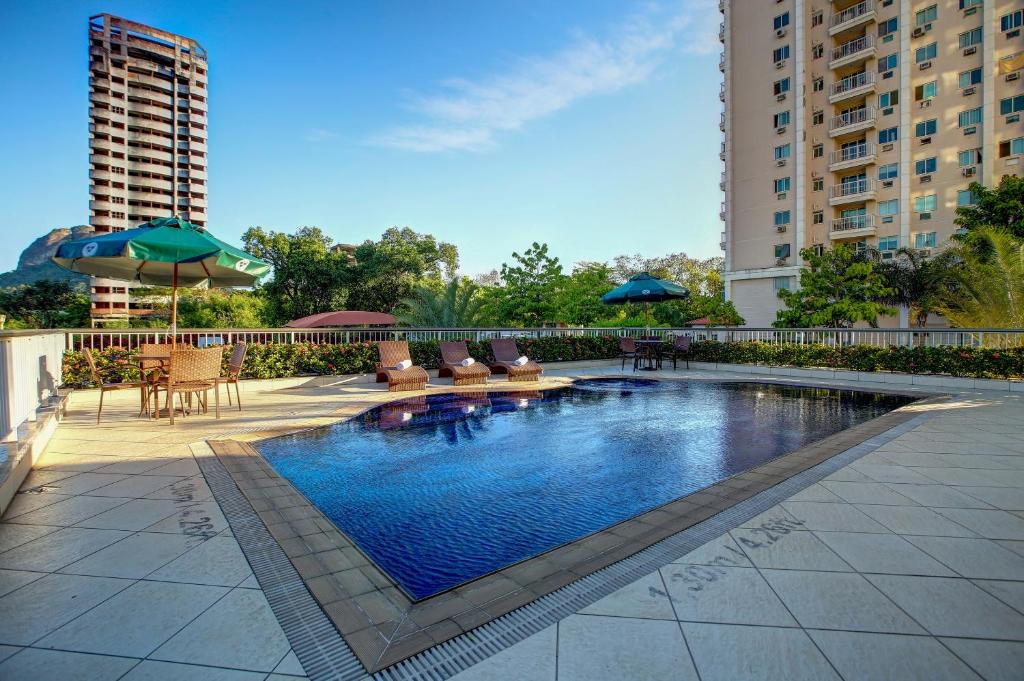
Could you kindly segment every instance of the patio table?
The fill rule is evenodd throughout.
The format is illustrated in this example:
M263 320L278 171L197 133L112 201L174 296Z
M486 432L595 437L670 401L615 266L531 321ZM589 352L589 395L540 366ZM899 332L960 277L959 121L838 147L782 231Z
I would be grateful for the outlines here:
M170 361L170 352L148 353L141 353L137 354L133 357L133 361L139 366L139 370L143 380L148 382L154 387L161 373L165 372L166 368ZM153 404L151 412L153 418L159 418L160 412L158 404ZM158 362L160 366L143 366L148 362ZM151 390L155 398L155 391L151 387L146 390Z
M660 361L660 357L658 349L662 342L662 339L636 339L636 343L638 350L641 354L641 359L646 365L638 368L645 371L653 371L657 369L657 365Z

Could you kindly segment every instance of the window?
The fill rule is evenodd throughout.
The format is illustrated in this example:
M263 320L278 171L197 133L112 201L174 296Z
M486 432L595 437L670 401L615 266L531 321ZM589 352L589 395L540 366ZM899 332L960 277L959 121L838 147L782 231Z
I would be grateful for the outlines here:
M919 101L924 100L932 99L936 96L937 81L932 81L915 87L915 100Z
M880 130L878 137L879 144L885 144L895 142L898 138L898 127L892 127L886 129Z
M776 226L781 225L786 225L790 224L791 211L787 210L782 211L776 211L774 214L774 223Z
M1024 137L1020 137L1005 141L999 143L999 157L1004 158L1010 156L1015 156L1024 155Z
M774 245L774 252L775 258L780 259L789 258L791 250L790 244L783 244L779 245Z
M773 280L774 291L785 290L789 290L791 277L774 277Z
M823 24L823 10L815 10L812 14L811 18L812 20L811 24L813 28L814 27Z
M879 180L888 180L896 178L898 175L898 164L894 163L879 166L878 175Z
M824 112L820 110L818 111L814 111L812 115L812 125L819 125L823 124L824 116Z
M1019 112L1024 110L1024 95L1019 95L1007 98L1000 100L1000 115L1006 115Z
M817 144L812 146L812 158L818 158L823 157L823 144Z
M889 236L885 237L879 237L878 250L883 251L896 251L899 247L899 240L898 236Z
M878 59L878 72L882 73L888 71L895 69L898 65L898 53L894 53Z
M879 108L887 108L892 107L898 104L898 90L893 90L893 91L882 93L878 96L878 104Z
M816 77L812 82L812 90L815 92L820 92L824 90L824 81L822 77Z
M878 204L878 216L896 216L899 212L899 203L897 199L891 199L893 200L879 201Z
M821 42L812 46L812 59L821 59L824 55L824 46Z
M789 12L784 12L784 13L773 18L773 26L774 30L778 30L785 27L789 25L790 21L790 17Z
M969 190L959 190L957 194L957 206L966 206L975 205L976 201L976 195L968 189Z
M1020 27L1024 24L1024 10L1018 10L1005 15L1000 18L1000 28L1004 33Z
M981 149L969 149L971 150L960 151L958 154L958 163L959 167L973 166L981 162Z
M959 113L958 118L958 127L963 128L975 125L980 124L982 120L982 107L979 107L967 110Z
M982 82L982 68L977 68L967 71L961 72L959 75L959 87L962 89L978 84Z
M963 10L971 7L976 6L983 4L984 0L959 0L959 9Z
M818 210L812 212L812 224L823 224L824 220L824 215L823 211Z
M915 27L922 27L933 21L937 18L937 5L933 5L923 10L919 11L915 15Z
M937 119L932 119L926 121L918 122L915 127L915 136L920 138L921 137L929 136L935 134L937 129Z
M922 159L915 162L915 175L923 175L935 172L937 167L937 157L929 157L931 158Z
M790 188L790 177L781 178L774 180L774 190L776 194L781 193L788 192Z
M790 111L787 110L779 113L775 114L773 118L774 128L782 127L788 125L790 122Z
M788 77L774 82L773 87L774 94L778 95L780 94L787 93L790 89L790 80Z
M823 191L824 186L824 182L823 178L813 178L812 183L812 191Z
M937 244L937 233L933 231L934 232L920 233L915 234L915 248L921 249L926 248L934 248Z
M774 149L774 156L775 160L779 160L789 158L791 154L791 145L788 143L783 145L777 146Z
M980 44L983 42L983 31L982 27L978 27L969 31L959 34L959 46L961 49Z
M783 47L777 48L773 50L773 61L778 62L784 61L790 57L790 45L784 45Z
M915 54L915 62L919 64L936 58L937 54L937 42L933 42L925 46L916 49Z
M937 204L936 194L931 195L919 196L914 198L914 212L919 213L935 211Z
M898 28L898 17L894 17L887 20L880 22L878 26L878 37L884 37L896 32Z

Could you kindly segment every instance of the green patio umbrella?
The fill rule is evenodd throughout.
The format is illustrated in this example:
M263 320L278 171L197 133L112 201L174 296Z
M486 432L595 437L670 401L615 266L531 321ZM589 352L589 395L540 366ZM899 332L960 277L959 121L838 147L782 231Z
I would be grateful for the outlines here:
M52 259L58 265L69 270L94 276L138 282L147 285L172 287L172 344L177 335L177 290L179 286L192 287L204 282L216 287L251 286L271 269L267 263L210 235L205 228L175 217L154 219L133 229L94 236L61 244Z
M673 282L656 278L645 271L632 277L624 284L602 296L602 301L607 304L622 304L638 302L643 302L647 324L648 334L650 329L649 302L662 302L674 299L687 299L690 294L688 289Z

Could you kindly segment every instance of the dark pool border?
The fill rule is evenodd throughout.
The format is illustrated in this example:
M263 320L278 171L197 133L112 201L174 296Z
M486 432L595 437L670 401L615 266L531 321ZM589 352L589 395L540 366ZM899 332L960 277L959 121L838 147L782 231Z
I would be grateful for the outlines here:
M946 396L896 389L872 389L816 385L810 382L739 377L715 382L759 383L904 395L922 399L729 478L693 494L598 532L422 601L414 603L339 530L281 476L248 444L231 440L209 442L220 463L289 560L306 587L341 634L350 649L369 672L377 672L502 617L622 561L699 524L832 458L915 418L914 406Z

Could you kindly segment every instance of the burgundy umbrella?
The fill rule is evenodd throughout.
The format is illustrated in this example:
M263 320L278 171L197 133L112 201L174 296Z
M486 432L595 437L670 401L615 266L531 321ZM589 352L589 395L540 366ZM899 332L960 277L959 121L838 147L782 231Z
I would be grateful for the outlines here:
M362 311L335 311L316 314L290 321L285 326L291 328L309 328L382 325L392 325L396 323L396 318L392 315L385 313Z

